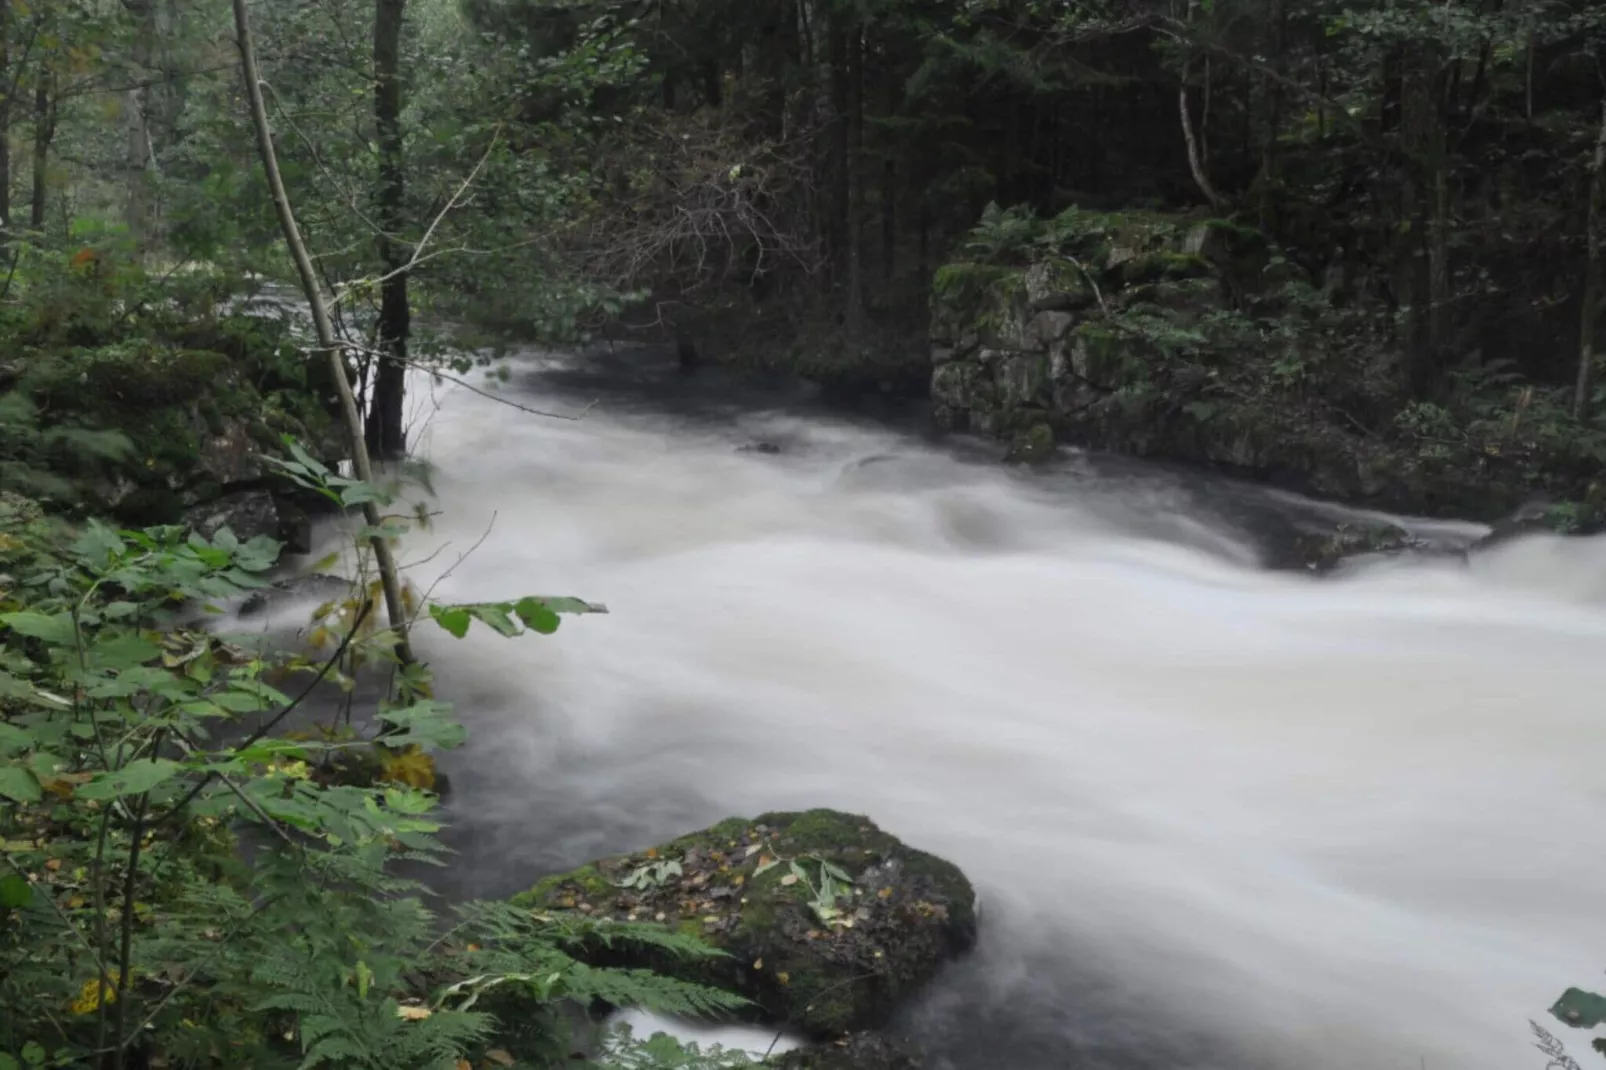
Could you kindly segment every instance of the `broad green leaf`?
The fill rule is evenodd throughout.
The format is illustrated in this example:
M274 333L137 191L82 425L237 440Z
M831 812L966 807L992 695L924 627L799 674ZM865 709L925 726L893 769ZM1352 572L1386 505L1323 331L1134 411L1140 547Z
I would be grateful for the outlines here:
M21 1065L16 1058L9 1054L0 1052L0 1070L21 1070Z
M459 747L466 740L466 730L452 715L450 705L433 700L421 700L406 706L382 711L380 718L401 731L397 734L386 738L387 745L398 747L413 743L445 749Z
M553 634L561 624L558 614L543 601L533 597L525 597L515 604L514 611L525 626L541 634Z
M1606 997L1576 988L1569 988L1549 1010L1552 1015L1567 1025L1578 1028L1594 1028L1606 1021Z
M35 743L35 737L30 733L14 725L4 722L0 722L0 756L8 756L31 748Z
M456 638L461 639L467 634L472 619L468 611L461 607L437 605L431 604L430 613L433 620L445 630Z
M520 632L519 626L515 623L511 614L512 606L505 604L487 604L465 606L471 615L491 627L503 636L510 637L517 636Z
M0 907L16 909L28 906L33 901L33 889L29 882L21 876L13 873L0 876ZM0 1067L4 1066L3 1058L0 1058Z
M551 611L561 614L608 614L607 606L597 603L590 603L578 598L563 596L531 596L523 601L538 601Z
M98 636L86 649L86 657L92 667L103 669L116 670L133 668L158 657L161 652L157 645L139 635L131 633Z
M78 796L85 799L111 799L148 792L175 776L180 770L178 763L164 759L136 759L120 769L98 774L78 790Z
M65 612L49 615L28 611L22 611L0 615L0 622L23 636L39 639L59 647L71 647L75 645L75 628L71 616Z
M38 780L31 771L24 767L16 765L0 766L0 796L21 803L38 802L42 796L41 787Z
M24 1045L21 1053L24 1062L34 1067L43 1066L47 1058L47 1054L43 1046L36 1042L30 1041Z

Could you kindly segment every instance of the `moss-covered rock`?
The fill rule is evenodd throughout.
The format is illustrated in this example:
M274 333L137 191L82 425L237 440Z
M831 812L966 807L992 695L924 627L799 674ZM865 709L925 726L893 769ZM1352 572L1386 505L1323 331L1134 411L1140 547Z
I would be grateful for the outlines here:
M903 844L864 817L825 809L732 819L651 850L604 859L543 880L513 902L532 908L667 925L727 952L729 957L695 964L665 959L649 950L617 946L594 949L598 963L647 966L738 992L752 1000L760 1017L824 1039L879 1026L948 961L972 946L976 931L975 895L966 877L951 863Z

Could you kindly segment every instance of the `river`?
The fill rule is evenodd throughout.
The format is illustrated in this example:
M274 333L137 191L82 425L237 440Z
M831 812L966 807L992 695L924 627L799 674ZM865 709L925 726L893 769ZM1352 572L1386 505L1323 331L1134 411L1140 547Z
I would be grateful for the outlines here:
M582 421L543 420L449 385L415 392L415 448L436 466L436 525L408 547L416 581L458 601L569 593L608 604L610 615L569 619L554 638L426 635L419 643L472 732L467 748L450 755L452 843L461 853L446 882L457 894L501 894L602 853L644 846L732 814L823 805L869 814L891 832L960 864L983 895L983 942L900 1023L925 1041L936 1067L1399 1070L1543 1067L1528 1027L1568 985L1596 986L1606 962L1606 857L1598 843L1606 810L1606 542L1524 539L1478 557L1381 564L1323 580L1258 568L1267 529L1324 507L1176 471L1074 457L1046 474L1014 471L877 420L828 416L787 394L725 395L657 369L582 371L526 357L494 393L568 413L597 400ZM1589 1063L1587 1036L1564 1030L1573 1055ZM779 443L779 454L736 449L758 439ZM1435 525L1451 538L1476 535L1474 526Z

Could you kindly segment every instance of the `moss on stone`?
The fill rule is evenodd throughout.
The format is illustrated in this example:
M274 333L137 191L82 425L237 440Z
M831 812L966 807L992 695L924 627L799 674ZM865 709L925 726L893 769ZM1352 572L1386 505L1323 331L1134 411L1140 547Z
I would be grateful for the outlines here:
M550 910L581 910L591 917L661 923L728 953L729 957L690 963L667 960L657 951L614 944L597 952L614 965L651 966L697 982L733 987L753 1001L758 1014L822 1037L884 1023L897 1002L931 977L945 960L969 946L975 937L974 893L957 867L906 846L861 816L826 809L728 820L647 851L608 858L544 880L512 900L519 906ZM829 865L851 878L833 900L821 900Z

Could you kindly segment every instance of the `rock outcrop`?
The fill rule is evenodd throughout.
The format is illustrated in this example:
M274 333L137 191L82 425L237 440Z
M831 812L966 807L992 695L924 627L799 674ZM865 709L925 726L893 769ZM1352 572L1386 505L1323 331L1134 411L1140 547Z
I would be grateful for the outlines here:
M262 454L282 451L282 435L293 435L313 453L332 460L344 456L331 399L317 367L304 360L281 323L237 315L190 327L173 327L171 337L125 339L94 345L41 344L0 367L0 387L24 395L52 427L84 427L121 437L126 447L73 465L62 472L85 491L83 505L135 525L185 523L209 535L226 525L243 539L266 533L298 549L306 544L306 515L294 505L292 487L262 462Z
M661 922L726 952L728 956L691 964L623 946L596 949L600 964L648 966L691 980L733 990L752 1001L761 1020L790 1027L823 1041L883 1026L898 1006L922 988L949 961L973 945L977 926L975 892L953 864L905 845L863 817L826 809L729 820L648 851L610 858L546 879L514 900L522 906L624 920Z
M1010 439L1016 460L1040 460L1046 439L1134 455L1194 463L1314 494L1401 512L1494 519L1538 494L1579 499L1598 470L1535 420L1515 439L1511 420L1440 430L1404 395L1387 335L1370 315L1338 306L1258 232L1221 219L1141 211L1102 213L1073 209L1052 220L1037 221L991 210L966 247L971 258L938 269L931 299L931 393L934 418L941 427Z

